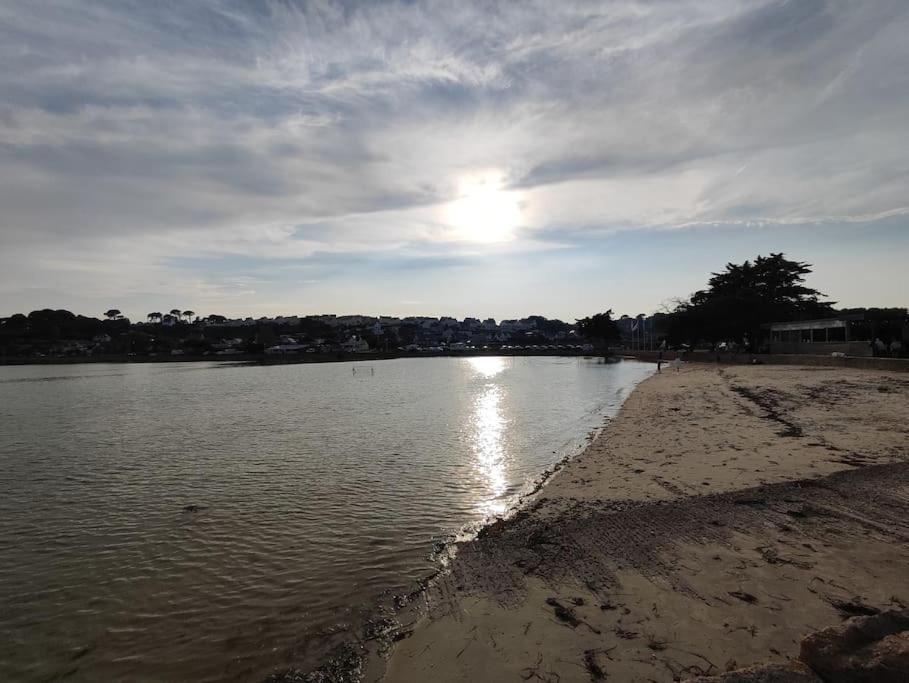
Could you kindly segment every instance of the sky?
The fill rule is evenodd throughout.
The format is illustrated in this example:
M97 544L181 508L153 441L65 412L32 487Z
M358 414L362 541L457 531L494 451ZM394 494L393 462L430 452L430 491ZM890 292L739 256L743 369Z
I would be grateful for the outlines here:
M697 290L724 264L778 251L815 266L808 282L842 306L907 306L909 299L909 4L904 0L744 0L368 2L71 0L0 0L0 316L49 306L94 316L115 307L134 319L173 308L233 316L332 313L510 318L538 314L570 320L610 308L620 313L654 312Z

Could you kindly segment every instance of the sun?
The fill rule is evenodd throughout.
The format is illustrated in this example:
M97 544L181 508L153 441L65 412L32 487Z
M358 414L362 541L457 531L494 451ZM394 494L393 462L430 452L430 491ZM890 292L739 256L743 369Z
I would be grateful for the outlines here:
M504 190L502 174L497 171L463 178L459 183L459 197L447 206L447 222L455 229L457 239L481 243L493 243L509 241L514 238L514 232L521 220L519 198L515 192Z

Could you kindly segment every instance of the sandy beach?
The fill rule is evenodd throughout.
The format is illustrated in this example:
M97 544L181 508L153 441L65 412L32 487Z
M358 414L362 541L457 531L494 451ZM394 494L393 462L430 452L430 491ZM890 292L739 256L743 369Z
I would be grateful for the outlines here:
M765 662L785 662L797 657L802 636L854 615L909 605L909 376L892 373L831 368L687 365L680 371L666 370L639 385L616 418L583 453L567 464L511 518L488 526L476 540L461 545L451 565L399 617L402 624L389 651L366 666L366 680L407 681L675 681Z

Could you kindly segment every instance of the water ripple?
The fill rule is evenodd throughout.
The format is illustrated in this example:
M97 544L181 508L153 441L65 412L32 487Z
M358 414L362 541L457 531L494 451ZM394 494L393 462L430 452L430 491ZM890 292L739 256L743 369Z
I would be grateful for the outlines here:
M435 569L432 541L451 537L508 507L546 467L584 444L584 436L613 414L632 386L650 372L649 366L551 358L480 358L476 359L414 359L374 363L375 373L352 375L349 364L256 367L216 364L86 365L0 368L0 520L0 680L46 680L66 675L69 680L256 680L273 669L317 657L328 635L355 623L361 607L384 594L403 591Z

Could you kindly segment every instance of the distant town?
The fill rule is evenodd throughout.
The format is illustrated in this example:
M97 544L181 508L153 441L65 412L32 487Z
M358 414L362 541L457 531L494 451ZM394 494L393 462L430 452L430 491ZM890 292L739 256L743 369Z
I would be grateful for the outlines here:
M303 355L440 353L490 350L520 352L593 352L593 342L579 334L576 324L539 316L497 321L492 319L414 316L324 315L230 318L219 315L198 316L192 310L149 313L145 321L131 321L112 308L102 319L76 315L68 311L47 309L0 319L0 358L56 358L101 356L212 357L264 355L277 358ZM631 332L631 319L627 316L618 322Z
M909 315L905 308L838 308L821 293L802 284L812 268L807 263L785 259L784 254L772 254L739 264L728 263L722 272L712 273L705 288L678 302L671 311L614 317L612 309L571 323L538 315L506 320L423 316L319 315L235 318L174 308L167 312L151 312L141 321L132 322L117 309L108 309L101 318L78 315L69 311L45 309L0 319L0 362L50 362L54 359L143 360L220 358L291 360L331 360L366 354L384 357L411 354L509 353L514 354L606 354L613 350L645 352L663 350L854 356L906 357L905 340L909 339Z

